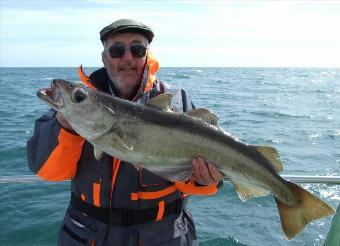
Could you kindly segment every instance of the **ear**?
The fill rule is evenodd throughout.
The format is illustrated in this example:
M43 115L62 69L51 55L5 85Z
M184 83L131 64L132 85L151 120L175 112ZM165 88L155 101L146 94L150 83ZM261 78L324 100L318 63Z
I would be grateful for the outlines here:
M103 50L101 54L102 58L102 63L103 61L104 66L106 66L107 60L107 54L105 50Z

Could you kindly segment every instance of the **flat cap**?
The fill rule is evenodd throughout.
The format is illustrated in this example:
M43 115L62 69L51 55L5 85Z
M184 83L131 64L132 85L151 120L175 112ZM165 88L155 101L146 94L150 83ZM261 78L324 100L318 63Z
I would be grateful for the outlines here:
M113 34L118 33L135 33L143 35L147 39L149 43L151 43L154 36L154 34L151 28L144 24L140 22L134 20L128 19L120 19L105 27L100 31L100 40L103 42L109 37Z

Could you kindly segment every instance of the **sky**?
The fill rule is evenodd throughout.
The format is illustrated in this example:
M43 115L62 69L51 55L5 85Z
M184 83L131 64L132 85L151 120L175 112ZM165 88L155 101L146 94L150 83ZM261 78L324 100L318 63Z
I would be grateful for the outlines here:
M102 45L99 39L99 30L120 18L136 19L150 26L156 32L151 48L163 67L340 67L340 1L227 1L223 0L207 1L166 1L145 1L141 0L121 1L97 0L0 0L0 67L75 67L82 64L86 67L102 67L101 57Z

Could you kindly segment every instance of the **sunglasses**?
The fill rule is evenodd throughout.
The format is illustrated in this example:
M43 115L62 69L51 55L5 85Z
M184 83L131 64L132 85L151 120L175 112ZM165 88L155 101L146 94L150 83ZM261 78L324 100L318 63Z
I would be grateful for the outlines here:
M111 57L112 58L122 58L127 50L129 49L133 57L137 58L141 58L145 56L147 48L144 45L140 44L133 44L129 47L127 48L122 44L113 44L108 50Z

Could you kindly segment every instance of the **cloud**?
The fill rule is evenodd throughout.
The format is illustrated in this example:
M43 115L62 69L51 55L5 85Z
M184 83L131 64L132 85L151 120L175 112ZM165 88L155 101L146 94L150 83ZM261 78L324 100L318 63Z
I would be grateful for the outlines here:
M45 53L53 54L54 58L47 63L51 66L73 65L72 60L90 62L89 66L101 66L100 56L101 46L99 39L99 30L119 18L133 18L148 24L154 29L156 35L152 47L161 59L161 64L168 66L205 66L231 66L304 66L340 66L339 61L333 58L335 53L340 53L340 32L340 2L292 1L282 2L259 1L124 1L89 0L91 1L34 1L1 1L1 38L1 65L8 66L34 64L46 65L48 57ZM19 51L24 52L25 48L31 59L21 59Z

